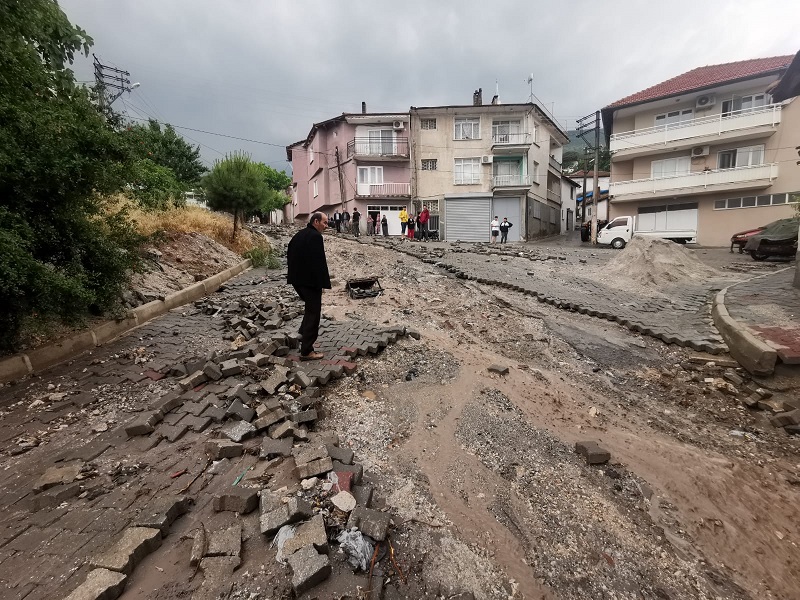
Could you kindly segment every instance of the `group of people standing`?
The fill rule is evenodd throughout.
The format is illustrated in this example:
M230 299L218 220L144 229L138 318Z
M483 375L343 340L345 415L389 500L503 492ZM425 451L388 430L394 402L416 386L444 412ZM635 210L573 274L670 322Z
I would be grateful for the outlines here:
M419 238L427 242L429 238L429 230L428 226L430 218L429 210L425 208L417 215L410 215L404 207L399 213L401 228L401 236L415 240L415 231L419 231ZM335 211L330 220L338 233L348 232L357 237L361 235L361 226L362 216L358 208L354 208L352 215L346 210L341 212ZM388 236L388 220L386 214L368 212L365 221L365 231L366 235Z

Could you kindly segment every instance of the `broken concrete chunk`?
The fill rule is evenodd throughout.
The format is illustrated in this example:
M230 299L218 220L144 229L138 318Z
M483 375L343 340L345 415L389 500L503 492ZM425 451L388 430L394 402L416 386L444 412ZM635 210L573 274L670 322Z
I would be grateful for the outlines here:
M68 596L67 595L66 600L114 600L122 594L127 580L127 575L102 568L89 571L85 581Z
M140 527L129 527L123 531L122 536L112 548L91 560L91 566L97 568L103 568L129 575L134 569L146 556L160 547L162 537L160 529Z
M324 458L329 456L326 446L321 445L302 445L292 450L292 455L294 456L296 465L301 465L315 460Z
M211 532L208 538L208 545L204 556L232 556L239 557L241 553L242 537L242 524L237 522L233 525L225 529Z
M335 507L344 512L347 513L351 512L356 506L357 502L354 496L350 492L342 491L331 498L331 501Z
M262 367L269 363L269 356L266 354L259 353L251 357L245 358L245 364L252 367Z
M225 458L234 458L242 455L244 451L244 447L240 444L232 441L219 439L220 440L211 440L205 443L205 452L213 460L217 460Z
M584 457L588 465L604 464L610 460L610 453L606 450L602 448L594 441L584 441L575 443L575 451Z
M188 376L179 382L180 387L185 390L191 389L205 382L209 379L203 371L198 369Z
M312 409L291 414L290 417L291 421L298 424L305 423L313 422L317 420L318 414L316 410Z
M72 483L79 475L83 467L83 462L77 462L66 466L58 467L49 467L32 488L35 494L59 485Z
M258 432L269 427L282 420L286 417L286 413L283 410L279 409L278 410L265 412L265 413L252 423Z
M363 472L363 466L357 463L350 465L345 464L337 460L338 461L333 461L333 470L337 472L349 472L353 473L352 482L353 484L357 485L361 483Z
M330 576L332 569L327 555L320 554L315 550L313 546L307 546L288 557L288 561L292 569L292 585L296 594L299 595L303 593L324 581Z
M494 373L501 375L507 375L509 372L509 367L497 364L492 364L487 369L489 372Z
M292 497L288 503L280 505L276 508L272 508L273 499L269 498L268 494L264 494L261 498L261 506L260 525L262 533L268 535L274 535L282 526L310 518L313 513L311 505L301 498Z
M385 540L390 522L390 517L388 514L359 506L357 506L350 514L347 524L348 529L354 527L358 528L362 533L370 537L376 541L381 541Z
M783 427L800 424L800 408L786 412L779 413L769 419L774 427Z
M326 447L329 455L332 459L348 465L353 464L354 454L352 450L333 445L327 445Z
M240 514L247 514L255 510L258 504L258 493L255 489L245 488L234 488L231 490L227 490L221 494L215 496L213 504L215 512L226 511L236 512Z
M204 365L203 370L205 374L210 380L217 381L223 377L223 375L219 367L213 362L209 361Z
M303 479L318 475L321 475L330 471L333 469L333 463L330 457L325 457L308 462L297 466L296 471L298 478Z
M207 537L205 528L202 526L197 528L193 542L190 558L190 566L197 566L205 554L207 549Z
M373 492L373 487L368 484L363 485L351 486L351 492L355 499L358 505L367 508L370 506Z
M220 363L219 367L224 377L230 377L241 373L242 370L241 367L236 359L231 359Z
M140 527L156 528L161 530L162 537L166 536L172 523L179 517L188 512L192 502L191 498L184 496L166 497L157 499L149 506L144 509L134 524Z
M243 421L251 422L255 415L255 411L246 405L237 397L228 408L226 413L229 417Z
M159 411L153 411L142 415L125 427L125 433L130 437L149 434L155 430L155 426L163 419L163 414Z
M284 557L289 556L304 547L308 546L312 546L319 552L327 554L328 550L328 542L323 515L317 514L307 521L299 525L296 529L293 537L287 540L284 544L282 551Z
M256 431L255 427L247 421L231 421L222 426L220 432L234 442L239 442L252 436Z
M293 444L292 438L274 439L265 437L262 442L260 454L260 458L269 459L277 456L284 457L290 456Z

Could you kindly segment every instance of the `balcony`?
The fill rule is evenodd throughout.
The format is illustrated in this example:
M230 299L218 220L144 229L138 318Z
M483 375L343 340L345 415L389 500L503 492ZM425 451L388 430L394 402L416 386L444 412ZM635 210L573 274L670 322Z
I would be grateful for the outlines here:
M561 175L562 173L562 164L556 160L553 156L549 156L549 168L553 170L556 174Z
M781 104L772 104L766 106L720 114L635 131L612 134L610 144L613 160L629 159L635 156L642 156L656 154L668 151L688 149L697 146L759 138L771 135L776 131L781 121Z
M492 134L492 153L499 154L518 153L526 151L530 146L532 141L532 137L530 133L501 133L497 132Z
M610 184L610 194L615 202L621 202L663 197L695 195L738 190L767 188L778 175L778 163L769 164L703 171L666 177L614 182Z
M381 161L396 160L408 160L409 156L409 143L407 137L395 137L391 139L380 139L357 137L347 143L347 158L364 159Z
M547 192L547 199L552 202L559 204L561 204L561 195L559 191L548 189Z
M359 183L357 186L357 197L366 198L410 198L410 183L395 183L369 184Z
M530 187L530 179L528 175L496 175L492 177L493 188L510 188L521 187L526 188Z

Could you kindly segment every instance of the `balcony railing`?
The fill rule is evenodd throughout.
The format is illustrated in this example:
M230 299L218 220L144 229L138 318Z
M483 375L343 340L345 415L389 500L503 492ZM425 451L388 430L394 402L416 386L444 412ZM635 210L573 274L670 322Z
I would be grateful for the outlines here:
M521 133L492 133L492 145L531 145L531 138L530 133L523 132Z
M717 186L724 186L730 184L738 184L743 185L757 183L767 185L778 176L778 163L739 167L729 169L718 169L664 177L614 182L610 184L610 194L618 199L627 195L648 194L657 194L661 192L673 192L680 189L689 192L700 191Z
M556 160L552 155L550 158L549 156L549 163L550 167L557 171L559 173L563 172L562 171L562 167L561 163Z
M394 183L372 184L367 184L359 183L357 186L357 195L364 197L406 197L410 196L410 183Z
M357 137L347 143L347 157L351 158L355 156L380 157L388 157L407 158L409 155L409 143L407 137L395 137L391 139L384 139L380 140L369 138Z
M509 187L530 186L530 180L528 175L495 175L493 178L493 187Z
M612 134L610 141L610 151L616 152L662 146L682 140L689 140L706 136L722 136L728 133L766 126L776 127L781 121L781 104L773 104L751 109L747 109L674 123L628 132Z

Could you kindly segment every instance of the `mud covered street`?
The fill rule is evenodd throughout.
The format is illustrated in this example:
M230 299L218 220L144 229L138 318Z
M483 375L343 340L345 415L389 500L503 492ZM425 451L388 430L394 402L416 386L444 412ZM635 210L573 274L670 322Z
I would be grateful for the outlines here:
M600 301L604 283L595 276L613 255L580 248L524 245L493 254L479 248L408 243L405 248L326 235L326 248L334 287L322 297L330 331L399 329L420 334L399 336L379 352L357 357L354 373L327 382L316 405L319 418L294 440L294 456L258 460L260 437L244 441L244 454L206 473L206 444L231 424L190 431L173 443L119 434L153 402L178 388L170 365L196 356L230 352L233 337L218 308L246 302L278 303L290 331L298 302L277 272L247 271L199 306L186 305L75 361L0 390L4 424L1 490L6 508L0 544L0 577L8 598L64 597L85 580L92 559L157 501L188 489L194 505L130 575L121 598L206 598L213 571L188 565L196 531L241 531L240 564L223 571L227 597L252 600L277 598L674 599L790 599L800 585L800 463L798 438L771 424L766 411L748 409L742 402L760 388L772 403L799 396L798 372L782 371L772 378L753 380L723 354L707 354L640 334L618 324L545 303L526 293L454 275L446 266L501 271L509 281L537 280L565 290L580 275L576 290ZM389 516L393 556L377 555L373 577L346 564L333 536L343 528L342 514L332 508L324 475L303 480L295 473L296 450L320 436L353 453L373 491L371 508ZM246 472L245 484L260 490L262 515L266 498L305 498L326 518L331 575L300 594L292 591L292 570L276 561L276 547L259 526L259 513L214 512L211 501ZM665 287L651 293L660 303L666 297L686 328L697 327L708 344L718 344L703 297L741 272L717 270L718 279L678 281L698 299L682 300ZM65 451L84 459L80 490L43 505L31 488L48 466L63 464ZM264 398L258 384L271 381L282 359L262 370L245 368L240 377L253 407ZM385 292L377 298L351 300L344 287L348 277L377 276ZM574 447L591 440L610 453L609 462L590 465ZM289 230L268 230L278 246L288 241ZM93 395L84 405L60 405L67 399ZM211 384L222 398L226 393L227 378ZM645 296L647 287L639 282L628 290Z

